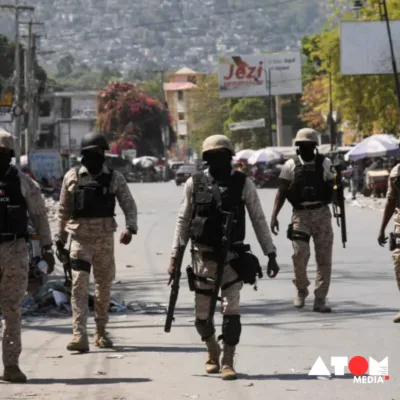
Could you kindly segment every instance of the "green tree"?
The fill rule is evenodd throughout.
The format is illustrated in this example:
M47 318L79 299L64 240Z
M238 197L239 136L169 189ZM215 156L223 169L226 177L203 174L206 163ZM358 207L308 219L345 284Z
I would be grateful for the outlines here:
M191 129L191 135L189 139L190 143L190 147L198 152L201 150L201 144L208 136L216 134L224 134L224 122L229 116L230 101L225 99L220 99L219 92L218 78L216 74L211 74L199 80L198 87L190 91L189 112L190 117L188 122Z
M244 148L250 148L257 149L266 147L270 142L271 133L270 128L270 124L268 124L268 104L270 99L258 97L256 98L242 98L234 105L232 107L229 113L229 117L225 123L225 134L231 137L233 142L239 144ZM228 124L251 120L260 119L265 118L267 123L265 128L250 129L237 131L229 131Z
M339 28L335 27L320 34L309 37L303 41L303 53L307 56L306 68L308 73L304 90L303 100L306 104L301 115L302 119L306 121L308 117L327 112L329 107L329 74L332 78L334 108L340 113L341 119L357 130L367 133L374 131L383 131L391 133L399 132L399 115L395 90L393 82L393 76L389 75L357 76L343 76L340 71L340 43ZM377 2L371 0L365 3L365 8L361 10L362 20L379 20L379 11ZM400 9L398 0L387 0L390 19L400 19ZM341 19L350 19L354 18L353 14L344 14ZM321 98L321 91L325 91L325 95ZM310 101L311 96L316 102Z

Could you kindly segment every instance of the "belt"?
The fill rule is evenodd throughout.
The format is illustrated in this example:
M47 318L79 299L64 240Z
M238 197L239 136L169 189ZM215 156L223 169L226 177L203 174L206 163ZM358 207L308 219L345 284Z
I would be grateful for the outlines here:
M300 206L293 208L296 210L315 210L323 207L327 204L321 203L317 203L319 204L303 205L298 205Z
M27 238L27 234L0 234L0 243L3 243L12 241L20 239L22 239L22 238L26 240Z

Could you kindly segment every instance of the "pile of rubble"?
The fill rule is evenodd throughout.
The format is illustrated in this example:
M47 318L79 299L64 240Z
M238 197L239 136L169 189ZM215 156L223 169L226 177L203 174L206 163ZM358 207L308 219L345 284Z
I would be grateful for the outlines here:
M44 199L47 212L48 218L50 222L55 221L56 221L59 202L55 200L51 197L43 196Z
M36 316L61 317L71 315L71 295L70 288L67 288L62 281L54 280L46 283L42 286L32 295L26 295L24 301L22 309L22 315L27 316ZM164 314L167 312L166 305L157 303L148 303L137 301L132 301L126 304L123 300L121 304L112 298L109 305L109 313L129 313L152 314ZM91 293L89 296L89 308L92 312L94 308L94 297Z

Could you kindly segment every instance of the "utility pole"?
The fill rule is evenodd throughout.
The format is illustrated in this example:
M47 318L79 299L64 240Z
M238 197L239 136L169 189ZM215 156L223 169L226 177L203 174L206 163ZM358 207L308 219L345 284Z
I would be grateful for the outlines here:
M27 50L25 52L25 80L26 94L25 98L26 102L26 112L28 117L28 121L25 132L25 151L29 159L29 153L32 149L31 148L36 135L37 120L36 117L38 105L38 90L35 78L36 43L36 40L40 35L33 34L33 25L45 25L41 22L32 22L32 20L28 22L22 22L20 23L28 25L28 34L27 38L28 42Z
M277 142L277 146L283 146L283 129L282 108L282 100L281 96L275 96L276 110L276 122Z
M164 147L164 155L165 163L163 173L165 183L168 179L168 150L170 135L169 127L166 120L162 124L161 130ZM165 77L165 70L153 70L154 73L159 73L161 77L160 81L162 98L164 110L167 115L168 112L168 103L167 103L164 89ZM166 117L165 115L165 119L167 119Z
M396 57L394 51L393 41L392 38L390 22L388 14L387 5L386 0L379 0L379 3L381 20L386 22L390 49L391 55L392 65L394 78L397 97L399 111L400 113L400 84L397 66Z
M273 125L273 107L272 86L272 77L271 66L268 70L268 89L269 103L268 120L269 124L270 134L269 146L272 147L273 145L273 136L272 138L273 132L272 133ZM265 74L267 75L267 71L264 69Z
M19 5L19 0L15 0L15 4L8 4L0 5L0 9L10 9L15 11L15 87L13 111L14 121L14 134L16 142L15 145L15 151L16 165L20 167L21 143L21 116L22 114L20 85L21 85L21 75L20 52L20 47L19 43L20 39L19 32L19 20L20 12L25 11L34 11L35 8L31 6Z

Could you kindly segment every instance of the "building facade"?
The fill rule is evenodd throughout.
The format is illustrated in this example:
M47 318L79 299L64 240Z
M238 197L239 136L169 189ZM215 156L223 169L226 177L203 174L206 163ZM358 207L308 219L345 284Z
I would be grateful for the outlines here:
M189 138L191 133L190 118L193 111L193 103L195 100L192 92L197 86L198 81L204 74L196 72L188 68L182 68L170 76L170 82L164 84L164 89L165 95L172 121L173 127L177 134L178 144L177 142L178 152L177 156L180 158L187 158L191 156L191 150L189 146Z
M97 91L83 91L81 92L61 92L49 93L44 95L40 105L40 111L38 132L35 144L35 148L51 148L58 149L63 154L77 154L79 151L80 142L84 134L93 130L96 122L96 107Z

